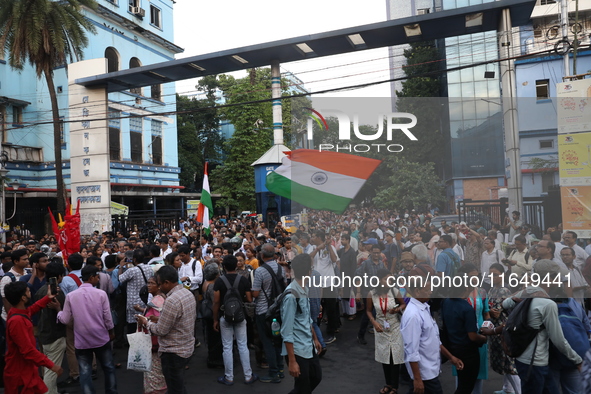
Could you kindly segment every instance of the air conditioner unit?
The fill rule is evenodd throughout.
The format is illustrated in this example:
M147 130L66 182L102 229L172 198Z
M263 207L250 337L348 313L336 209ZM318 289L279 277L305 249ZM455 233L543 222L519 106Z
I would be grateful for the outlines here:
M131 12L137 16L144 17L145 17L145 9L144 9L140 7L131 7Z

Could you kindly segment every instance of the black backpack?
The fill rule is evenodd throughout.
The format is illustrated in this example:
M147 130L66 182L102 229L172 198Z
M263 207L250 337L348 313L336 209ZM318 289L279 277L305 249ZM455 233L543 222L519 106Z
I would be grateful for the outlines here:
M280 345L282 341L281 336L273 336L271 325L274 319L281 325L282 324L281 311L281 306L284 299L288 294L292 294L295 298L296 296L297 312L299 314L303 313L298 299L296 295L292 289L287 289L281 293L269 307L267 311L265 316L266 328L265 332L266 336L272 338L276 346Z
M535 329L529 326L528 321L528 314L533 298L531 296L518 303L509 315L502 333L502 346L506 355L513 357L520 357L534 339L536 339L536 348L537 346L537 334L545 328L542 324L539 329ZM533 356L535 356L535 346L534 348Z
M221 278L227 289L227 291L224 297L222 309L225 321L230 324L234 324L241 323L245 318L244 304L241 296L238 290L238 287L240 282L241 276L237 274L232 286L224 274Z
M286 287L281 272L281 266L278 265L277 273L273 272L270 266L266 264L264 264L258 268L265 268L269 273L272 279L271 286L271 293L267 294L263 285L261 288L266 297L268 306L271 306L274 302L284 291Z

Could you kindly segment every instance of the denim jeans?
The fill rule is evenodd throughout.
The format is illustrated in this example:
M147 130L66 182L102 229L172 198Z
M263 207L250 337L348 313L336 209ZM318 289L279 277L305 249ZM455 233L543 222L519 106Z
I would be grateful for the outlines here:
M186 364L187 366L191 358L183 358L174 353L161 353L160 355L162 367L162 371L167 385L167 394L186 394L187 392L184 382Z
M114 365L110 342L108 342L100 348L82 349L76 349L76 355L78 362L80 377L80 383L83 394L95 394L95 389L92 380L92 372L93 354L95 355L103 370L105 382L105 393L110 394L117 394L117 385Z
M256 323L259 334L260 339L262 343L266 359L269 366L269 376L276 377L280 369L281 371L284 366L283 362L283 358L281 355L281 346L274 346L272 339L267 335L265 314L260 315L256 315Z
M225 371L225 379L229 381L234 381L233 364L233 338L235 336L241 362L246 382L252 378L252 370L250 364L250 355L247 343L246 320L234 325L226 322L225 318L220 318L220 327L223 349L223 355Z
M310 308L310 314L312 318L313 328L320 343L322 348L326 347L320 328L318 325L318 318L320 311L320 299L316 298L309 298Z
M582 392L582 378L581 374L577 368L572 368L574 369L552 370L551 369L555 383L560 386L563 394L576 394Z
M515 362L518 373L521 380L521 384L522 394L549 394L558 393L559 391L558 387L553 377L549 366L531 366L531 373L530 370L530 366L517 360Z

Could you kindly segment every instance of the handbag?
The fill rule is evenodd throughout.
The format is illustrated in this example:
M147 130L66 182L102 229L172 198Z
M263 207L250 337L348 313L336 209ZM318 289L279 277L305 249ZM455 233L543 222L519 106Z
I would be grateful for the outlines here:
M147 279L143 270L140 266L136 266L140 271L144 279L146 284L140 288L139 295L140 298L144 304L148 303L149 294L147 286Z
M127 369L140 372L150 372L152 365L152 336L143 332L143 330L139 330L132 334L128 334L127 337L129 344L128 358L127 365Z

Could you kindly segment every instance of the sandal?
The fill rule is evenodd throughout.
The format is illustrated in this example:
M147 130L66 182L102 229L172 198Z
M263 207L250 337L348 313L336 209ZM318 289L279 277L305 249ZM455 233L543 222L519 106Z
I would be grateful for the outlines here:
M393 387L389 385L385 385L380 391L379 393L382 394L389 394L393 392Z

